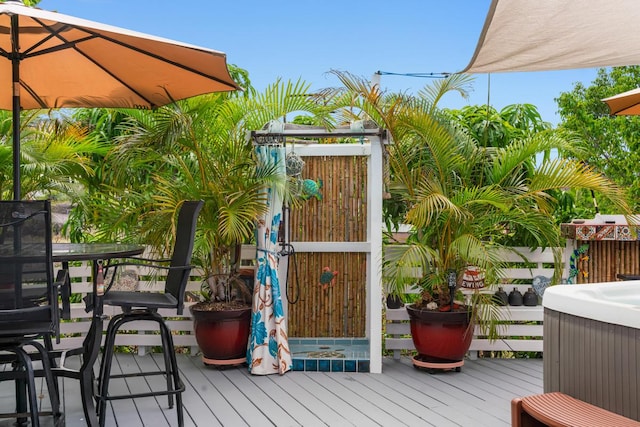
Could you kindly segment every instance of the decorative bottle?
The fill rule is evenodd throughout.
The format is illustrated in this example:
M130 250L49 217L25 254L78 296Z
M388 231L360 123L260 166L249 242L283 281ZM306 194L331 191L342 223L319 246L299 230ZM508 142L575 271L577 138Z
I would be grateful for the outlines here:
M494 296L494 300L498 305L502 306L506 306L509 302L508 295L501 286L500 288L499 286L498 291L495 292Z
M512 291L509 294L508 299L509 305L514 306L521 306L523 303L523 296L521 292L516 288L514 287Z
M98 296L100 296L104 295L105 288L104 283L104 278L103 265L101 261L99 261L97 266L96 277L96 292Z
M538 297L536 293L534 291L532 287L530 287L525 293L523 297L523 304L526 306L536 306L538 302Z

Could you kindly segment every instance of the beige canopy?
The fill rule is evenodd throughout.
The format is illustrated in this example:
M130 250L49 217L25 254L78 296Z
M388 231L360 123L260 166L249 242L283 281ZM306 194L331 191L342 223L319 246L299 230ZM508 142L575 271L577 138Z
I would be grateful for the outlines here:
M640 0L492 0L488 15L475 52L469 64L463 71L469 73L486 73L516 71L539 71L631 65L640 64Z

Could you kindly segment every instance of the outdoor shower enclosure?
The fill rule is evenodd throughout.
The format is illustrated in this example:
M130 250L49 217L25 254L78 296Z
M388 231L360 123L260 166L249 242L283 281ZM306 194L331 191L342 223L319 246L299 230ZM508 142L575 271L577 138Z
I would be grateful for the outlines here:
M381 372L382 290L382 243L383 153L387 142L386 133L377 128L372 129L344 127L331 131L287 124L282 132L256 131L253 136L282 137L288 154L293 152L305 163L300 179L313 180L319 187L320 197L311 197L299 206L285 212L284 240L290 243L296 254L280 258L281 290L287 313L289 338L364 338L369 345L369 372ZM325 266L337 274L333 282L325 288L319 284Z

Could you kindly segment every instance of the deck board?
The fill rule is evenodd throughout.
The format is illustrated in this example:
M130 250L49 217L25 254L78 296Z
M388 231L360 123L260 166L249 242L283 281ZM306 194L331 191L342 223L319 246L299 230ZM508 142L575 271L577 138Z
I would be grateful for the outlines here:
M384 396L392 404L397 407L393 412L394 416L398 417L401 422L411 425L431 425L438 426L447 425L445 419L442 419L428 407L438 402L423 395L418 397L396 378L390 375L367 375L358 377L357 380L369 389Z
M150 412L149 415L145 415L145 419L150 421L149 425L160 427L167 426L167 422L159 423L157 418L155 409L156 405L149 402L150 398L131 400L130 399L110 401L107 406L107 413L105 425L116 426L115 419L115 414L118 414L118 424L136 427L144 425L139 414L143 412ZM117 395L143 391L140 387L136 386L133 381L122 379L111 379L109 385L109 395ZM115 358L112 367L112 374L138 372L139 370L134 358ZM149 391L148 387L144 387L144 391ZM136 382L142 383L143 379Z
M324 373L319 374L321 375L315 376L318 381L323 383L329 392L334 393L360 413L360 420L365 421L371 420L374 424L379 423L383 425L418 425L425 422L411 414L406 412L404 408L389 400L385 395L385 389L372 390L368 388L360 382L357 376L362 374L352 373L339 375ZM357 421L355 425L359 425Z
M270 376L268 378L284 390L290 396L291 400L294 400L305 409L299 416L295 416L297 420L304 420L304 424L315 425L349 425L336 409L317 397L313 392L300 383L299 378L295 378L291 375L286 374L282 376L274 378Z
M431 373L413 368L410 358L383 358L383 374L356 373L290 372L284 375L252 376L245 367L220 369L204 366L197 357L178 355L182 378L186 386L183 401L186 426L348 426L426 426L447 427L510 426L510 401L513 397L542 393L542 359L488 359L466 360L461 372L445 372ZM166 396L128 400L110 401L106 426L177 426L176 411L168 408ZM74 380L64 378L61 383L67 427L85 426L79 398L79 388ZM139 356L118 353L112 372L134 372L157 369L163 362L161 354ZM112 393L129 390L142 391L165 384L160 376L112 381ZM14 385L10 381L0 384L0 411L11 410ZM0 420L0 427L12 425L13 420ZM44 426L51 424L49 420L42 420Z
M318 406L330 407L340 419L337 425L370 425L367 420L371 421L367 416L362 414L358 409L354 407L350 399L346 399L330 389L318 379L326 374L316 372L311 372L304 375L290 375L292 380L312 394L318 402ZM344 375L340 373L336 375Z
M206 420L213 426L217 425L226 426L244 426L248 425L231 402L237 402L240 409L240 404L247 404L240 399L231 400L238 392L235 388L223 375L222 371L217 371L205 368L196 358L188 358L180 359L182 378L186 386L197 392L200 400L193 411L194 402L185 402L186 408L195 423L204 418L196 417L196 414L203 413ZM221 392L220 388L224 389L226 387L228 392ZM189 363L182 363L184 361Z
M307 393L303 400L302 397L303 389L297 387L298 394L290 389L292 383L282 384L285 377L259 376L253 376L248 374L243 367L239 372L244 379L243 381L237 383L241 388L249 390L253 388L257 388L257 392L251 398L260 401L265 400L264 395L269 396L273 405L284 406L281 410L288 415L280 421L274 420L277 425L296 425L298 420L304 420L305 426L316 426L327 425L313 411L318 409L314 407L318 404L318 400L313 396ZM270 411L269 401L262 409L264 411Z

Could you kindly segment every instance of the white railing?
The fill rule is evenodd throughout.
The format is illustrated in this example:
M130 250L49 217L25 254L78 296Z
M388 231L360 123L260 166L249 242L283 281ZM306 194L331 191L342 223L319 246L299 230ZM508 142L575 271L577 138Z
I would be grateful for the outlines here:
M543 352L543 346L543 309L541 305L535 306L508 306L500 308L501 316L504 322L499 329L499 338L493 342L480 335L479 327L476 327L475 333L470 349L470 357L477 357L477 351ZM504 259L514 266L503 270L503 282L487 287L485 291L493 293L501 286L508 293L516 287L523 295L530 286L532 279L536 276L552 277L554 273L553 264L554 260L552 249L532 251L526 248L517 248L534 267L528 268L520 266L523 262L521 258L515 254L507 253ZM410 333L409 317L405 308L386 310L386 318L385 349L393 351L394 358L399 358L402 352L408 350L415 350ZM515 279L529 282L524 284L512 284ZM566 277L567 268L565 266L562 277Z
M89 329L92 313L86 313L84 303L71 303L70 321L62 321L60 325L61 341L58 345L54 343L55 348L73 348L82 346L82 341ZM139 353L144 353L147 346L161 346L160 335L156 333L158 329L153 322L130 322L126 331L118 334L116 340L116 345L129 346L138 346ZM160 310L159 312L168 318L170 326L174 334L174 346L188 347L196 352L197 348L188 306L192 304L188 302L182 315L177 315L174 310ZM86 294L91 288L91 284L84 282L72 283L72 292ZM120 312L119 308L104 306L104 326L105 330L109 317ZM85 271L90 274L91 268L89 264L83 267L73 267L78 271ZM163 289L163 283L147 284L150 289ZM199 282L189 282L189 290L199 289Z
M477 329L470 348L472 357L480 351L542 352L543 310L541 304L534 307L519 306L515 307L508 306L500 308L505 322L500 329L500 338L494 342L480 336ZM505 280L500 284L508 294L516 286L523 294L531 284L511 284L514 279L529 280L538 275L549 277L553 276L553 256L550 250L532 252L525 248L519 249L535 267L528 269L521 266L505 269ZM402 350L414 350L406 309L400 309L386 309L384 345L387 350L392 350L395 357L400 357ZM56 347L69 348L81 346L82 341L90 326L91 314L85 312L83 303L72 304L71 321L63 321L61 325L62 340ZM139 352L144 353L147 347L160 346L160 337L152 322L132 322L125 333L117 334L116 345L137 346ZM169 322L174 334L175 346L189 348L194 354L197 349L189 307L192 303L186 302L183 315L179 316L170 311L159 311L169 318ZM73 292L83 294L92 291L90 262L80 264L76 263L70 267ZM188 285L187 291L196 291L200 289L201 279L195 270ZM255 256L255 248L251 246L243 247L242 260L252 260ZM164 281L140 283L145 289L154 290L163 289ZM519 257L512 254L504 256L509 262L523 263ZM105 315L109 316L117 313L119 309L105 306ZM498 285L487 288L487 292L494 292Z
M85 303L73 303L71 306L70 321L62 321L60 327L62 341L58 344L53 343L55 348L73 348L82 346L82 341L89 329L92 314L85 312ZM126 332L119 333L116 338L116 345L129 346L136 346L139 353L143 354L147 347L160 346L161 340L154 322L130 322ZM176 347L188 347L194 355L197 349L189 307L194 302L186 302L183 315L177 315L174 310L162 310L158 311L169 320L169 324L174 334L174 343ZM69 271L72 282L72 292L83 296L92 291L91 261L70 263ZM243 269L249 267L255 259L255 246L247 245L242 248L241 256ZM186 291L199 292L202 281L202 272L193 269ZM150 291L159 291L164 289L164 282L161 277L153 281L143 281L139 282L139 288ZM119 308L105 306L104 310L105 318L103 327L106 328L109 317L120 312ZM148 273L140 268L139 275L143 277ZM62 267L58 264L54 266L56 270Z

